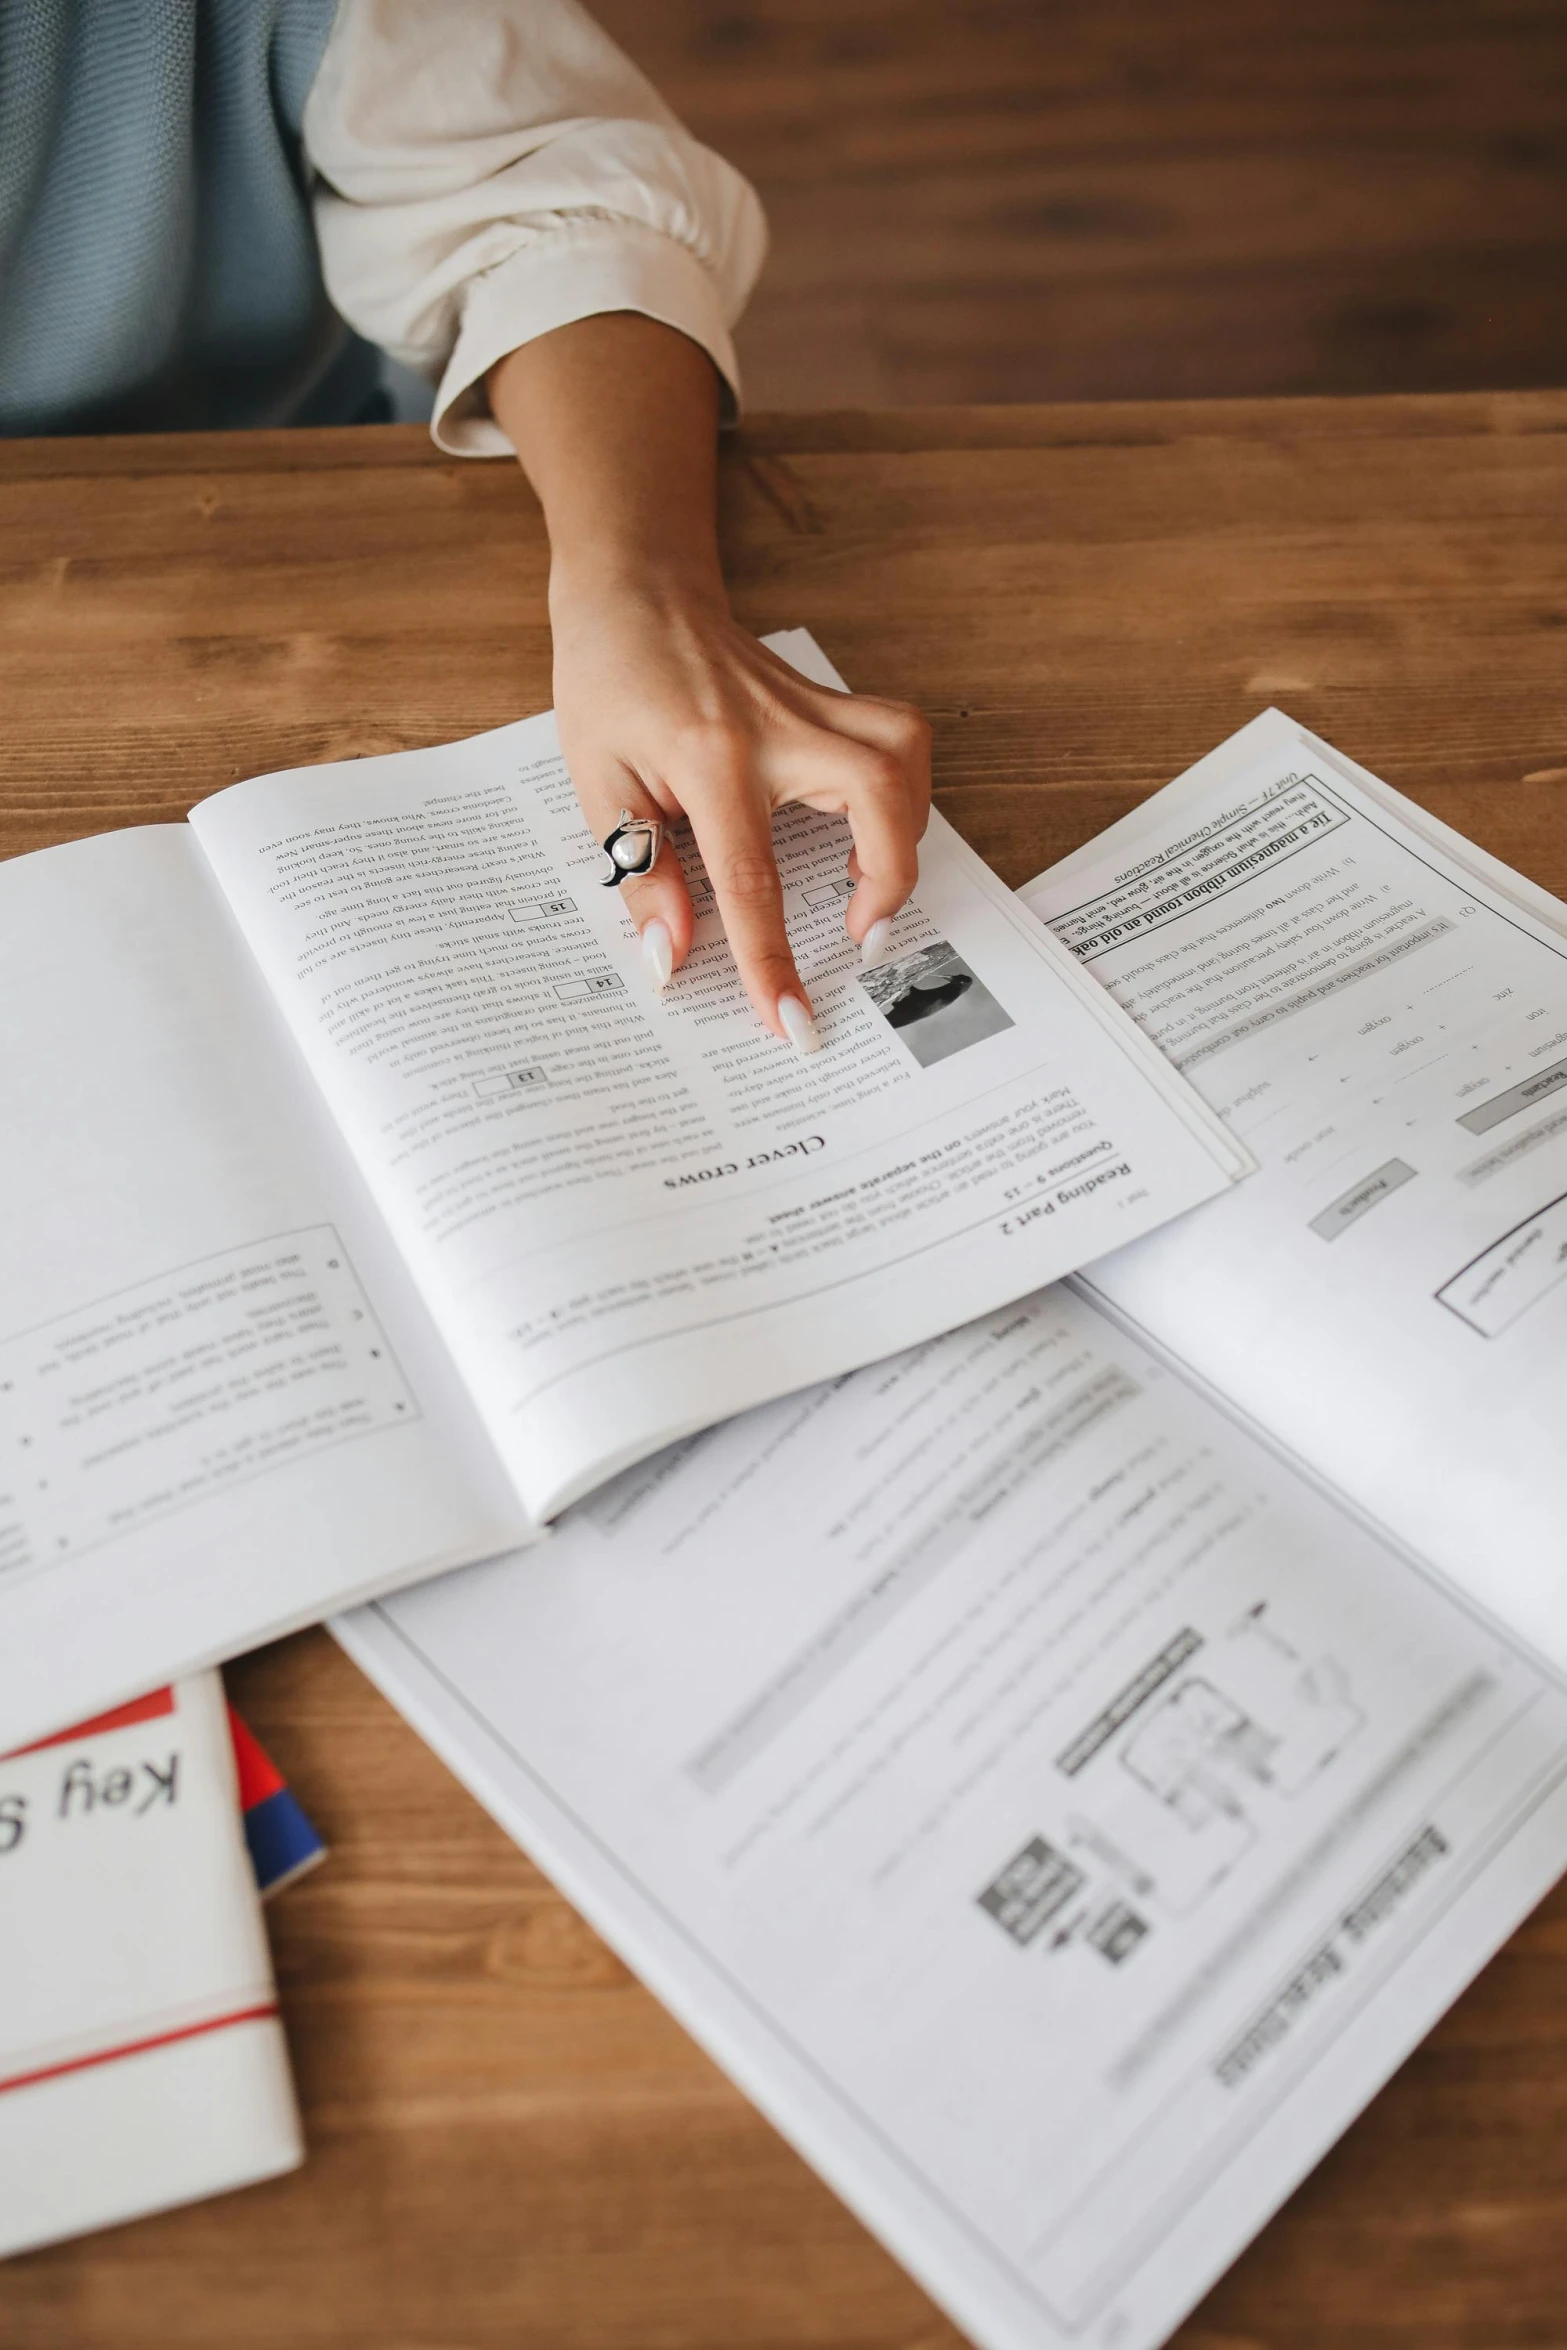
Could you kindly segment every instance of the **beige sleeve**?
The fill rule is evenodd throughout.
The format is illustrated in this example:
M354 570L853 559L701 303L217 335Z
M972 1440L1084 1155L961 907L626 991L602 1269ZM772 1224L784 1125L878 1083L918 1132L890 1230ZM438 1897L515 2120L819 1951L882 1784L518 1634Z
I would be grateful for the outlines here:
M726 384L731 411L740 391L731 333L765 257L766 225L757 196L743 176L685 132L648 82L572 0L343 0L304 113L304 139L327 289L339 312L356 331L438 384L431 430L440 447L469 456L509 454L511 446L489 413L482 380L495 360L532 337L596 312L635 310L683 331L708 352Z

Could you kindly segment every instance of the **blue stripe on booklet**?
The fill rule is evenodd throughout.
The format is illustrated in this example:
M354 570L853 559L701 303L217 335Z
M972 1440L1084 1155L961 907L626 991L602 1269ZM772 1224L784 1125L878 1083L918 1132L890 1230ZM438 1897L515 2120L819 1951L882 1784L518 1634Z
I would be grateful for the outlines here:
M325 1845L291 1791L286 1786L244 1813L244 1831L259 1891L264 1899L276 1893L325 1857Z
M324 1859L326 1846L269 1756L232 1706L229 1710L246 1841L260 1895L265 1900Z

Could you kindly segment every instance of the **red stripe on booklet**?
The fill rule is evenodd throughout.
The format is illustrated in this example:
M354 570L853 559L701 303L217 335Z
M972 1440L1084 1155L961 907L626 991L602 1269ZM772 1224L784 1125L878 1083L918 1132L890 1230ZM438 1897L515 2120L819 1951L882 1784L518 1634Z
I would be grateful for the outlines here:
M0 1760L9 1760L58 1745L78 1742L86 1737L98 1735L140 1722L169 1715L175 1711L175 1699L172 1687L165 1687L1 1756Z
M0 2079L1 2094L252 2021L278 2017L277 2003L260 2004L89 2054Z
M229 1722L237 1769L239 1797L242 1810L247 1812L285 1788L283 1776L242 1718L230 1704L228 1710Z

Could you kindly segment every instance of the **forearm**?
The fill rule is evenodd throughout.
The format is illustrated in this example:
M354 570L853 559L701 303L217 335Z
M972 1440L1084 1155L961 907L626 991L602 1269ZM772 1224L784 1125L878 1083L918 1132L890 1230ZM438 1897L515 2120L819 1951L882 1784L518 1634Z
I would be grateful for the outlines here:
M703 602L724 600L715 521L719 380L705 352L684 334L636 313L612 313L588 317L529 342L500 361L487 379L491 406L543 505L552 550L551 601L554 612L579 598L627 591L676 593Z
M889 951L893 919L912 888L929 800L929 729L907 706L839 693L809 682L751 636L731 617L720 571L716 516L719 380L705 351L684 335L636 313L595 315L527 342L489 371L490 405L542 501L551 543L550 599L557 722L563 751L591 830L603 840L624 811L646 819L688 817L744 983L763 1021L806 1051L818 1046L808 994L793 961L772 841L773 812L791 802L845 815L853 832L847 929L872 961ZM638 927L652 984L666 985L692 943L694 915L680 855L664 853L649 872L625 880L622 900Z

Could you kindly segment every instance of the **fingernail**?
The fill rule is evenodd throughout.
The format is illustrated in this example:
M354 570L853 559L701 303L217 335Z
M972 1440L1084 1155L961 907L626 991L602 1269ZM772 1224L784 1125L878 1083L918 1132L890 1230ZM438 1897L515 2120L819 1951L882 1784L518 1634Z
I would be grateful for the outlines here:
M814 1019L805 1003L790 994L779 999L778 1014L789 1041L802 1054L814 1054L822 1049L822 1039Z
M652 919L645 924L641 932L641 953L646 974L655 990L663 990L670 981L673 969L672 938L669 928L662 920Z
M862 967L873 968L885 961L893 927L891 918L880 918L871 925L861 944L861 955Z

